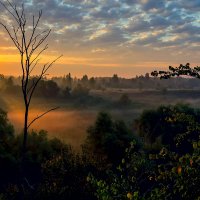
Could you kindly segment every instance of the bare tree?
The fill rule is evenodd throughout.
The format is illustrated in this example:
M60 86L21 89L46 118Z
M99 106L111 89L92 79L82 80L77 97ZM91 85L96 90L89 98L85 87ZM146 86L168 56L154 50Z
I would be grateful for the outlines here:
M58 107L53 108L49 110L38 116L29 122L29 110L32 98L35 90L38 84L43 77L47 75L47 72L52 66L61 56L57 57L56 59L49 63L43 64L40 73L33 79L31 78L33 70L37 67L40 59L41 54L48 49L48 44L43 46L47 39L51 31L50 29L40 31L39 25L42 15L42 11L39 11L38 17L32 16L31 24L29 24L27 18L24 7L24 3L20 6L22 7L18 7L13 3L8 0L4 2L0 1L0 4L4 7L6 12L10 15L13 23L12 25L1 22L0 23L3 26L11 40L14 44L18 51L20 55L20 61L22 73L21 86L22 91L23 95L23 99L25 108L24 117L23 143L22 151L24 156L27 146L28 129L34 122L48 113L58 108Z

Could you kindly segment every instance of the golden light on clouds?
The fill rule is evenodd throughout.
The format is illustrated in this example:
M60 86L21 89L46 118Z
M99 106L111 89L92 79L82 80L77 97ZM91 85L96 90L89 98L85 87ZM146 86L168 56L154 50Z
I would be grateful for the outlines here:
M150 0L134 1L120 1L116 0L110 1L98 1L98 4L93 1L65 1L63 4L58 1L48 0L48 3L41 3L38 1L31 2L27 0L26 5L26 11L31 14L38 10L43 9L43 15L39 30L46 28L52 29L51 34L48 39L49 49L41 56L40 65L53 60L61 54L65 55L54 64L62 67L56 70L52 70L53 75L60 75L68 73L71 71L78 75L88 73L98 76L115 73L125 76L130 77L134 75L144 73L158 67L167 67L171 65L177 66L181 63L185 63L189 62L194 65L199 65L200 61L200 55L199 51L200 41L200 28L199 23L200 15L199 11L200 7L199 0L189 1L181 0L177 2L176 0L166 1L154 1ZM16 49L9 39L7 34L2 28L0 31L0 73L13 74L20 73L20 58ZM8 27L12 28L12 22L7 14L2 7L1 20L7 23ZM13 65L18 66L16 70Z
M89 37L89 40L93 40L107 33L109 31L105 29L101 29L96 31Z

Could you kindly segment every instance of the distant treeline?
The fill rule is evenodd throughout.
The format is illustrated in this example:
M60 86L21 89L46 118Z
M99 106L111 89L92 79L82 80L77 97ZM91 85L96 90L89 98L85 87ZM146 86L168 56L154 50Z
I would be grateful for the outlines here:
M45 97L54 97L87 96L90 90L105 90L108 88L132 89L145 90L151 89L165 92L171 89L200 89L200 80L193 78L181 78L181 77L164 80L160 80L159 78L152 77L147 73L143 76L137 76L134 78L129 79L118 77L117 73L110 77L89 77L85 75L81 78L72 77L70 73L62 77L54 77L50 79L44 78L39 84L36 90L35 96L40 97L40 96ZM21 89L21 77L14 77L12 76L8 77L0 76L0 91L13 94L18 93ZM35 77L32 77L32 81L34 81Z

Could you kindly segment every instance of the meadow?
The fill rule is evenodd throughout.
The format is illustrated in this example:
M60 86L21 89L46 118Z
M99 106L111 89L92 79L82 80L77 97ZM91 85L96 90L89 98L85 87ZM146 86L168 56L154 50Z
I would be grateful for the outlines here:
M158 107L161 105L167 105L171 104L184 103L192 105L194 107L198 107L200 104L200 92L197 90L169 90L164 92L156 90L120 89L109 88L105 90L91 90L89 95L101 98L103 100L97 105L86 106L81 107L77 107L66 101L58 99L53 99L35 98L33 101L33 105L30 111L30 120L52 107L59 106L59 109L49 113L34 123L31 129L38 130L46 130L50 139L56 137L63 141L72 145L75 149L79 149L80 145L84 142L87 134L87 130L94 122L98 113L102 111L110 112L114 119L119 119L124 120L133 131L133 121L145 110ZM15 128L17 134L22 131L23 123L23 106L21 103L20 98L14 98L8 95L4 97L4 101L7 102L7 107L8 117ZM131 104L127 106L123 105L117 103L123 94L127 94L131 101Z

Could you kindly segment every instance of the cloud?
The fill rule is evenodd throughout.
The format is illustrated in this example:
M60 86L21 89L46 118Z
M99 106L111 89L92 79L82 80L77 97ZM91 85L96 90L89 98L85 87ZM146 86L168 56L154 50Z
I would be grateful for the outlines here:
M43 17L41 21L41 28L51 28L52 32L49 41L55 50L82 54L89 53L107 55L110 51L115 55L118 50L121 55L126 54L130 56L127 52L131 51L135 53L139 46L142 51L164 49L169 51L175 54L177 50L183 48L195 54L198 44L199 46L200 20L200 0L195 0L191 1L185 0L102 0L46 0L42 1L38 0L26 0L26 8L29 13L43 9ZM1 19L8 14L4 12L1 12ZM21 1L16 1L17 5Z
M179 6L182 7L187 10L197 11L198 13L200 6L200 1L198 0L194 0L190 1L186 0L182 0L179 2Z
M142 9L145 11L152 11L157 12L161 10L165 9L165 4L166 6L165 2L167 1L161 0L157 1L153 0L143 0L145 1L140 1L144 3L141 3Z
M96 48L98 49L92 49L92 51L90 52L94 53L105 52L107 50L100 48Z

